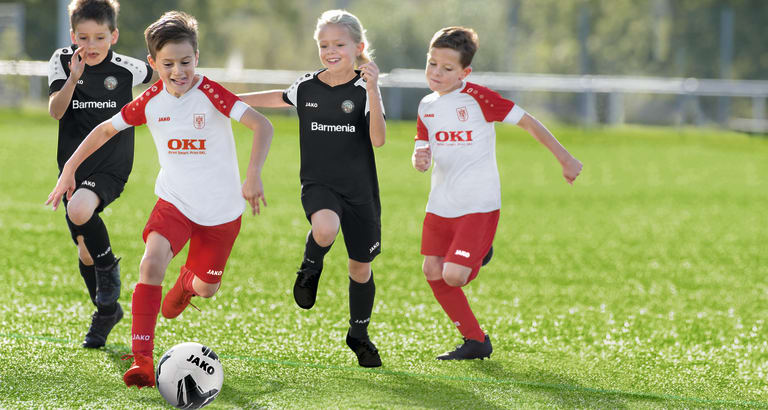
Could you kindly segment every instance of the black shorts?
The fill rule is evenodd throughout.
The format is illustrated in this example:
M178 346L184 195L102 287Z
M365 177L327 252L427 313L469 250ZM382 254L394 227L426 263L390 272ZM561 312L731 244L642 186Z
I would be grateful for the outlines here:
M339 215L341 229L349 258L356 261L366 263L371 262L381 252L381 214L379 201L374 199L369 202L360 204L353 204L347 201L337 193L324 185L312 184L302 186L301 199L307 219L311 222L311 215L322 209L330 209Z
M102 173L90 174L84 181L78 181L76 191L80 189L86 189L95 193L100 198L100 203L97 207L94 212L98 214L103 211L106 207L119 197L123 190L126 182L110 174ZM76 237L83 234L79 231L79 226L73 224L65 211L65 216L73 241L77 244ZM66 195L62 199L66 208L67 202Z

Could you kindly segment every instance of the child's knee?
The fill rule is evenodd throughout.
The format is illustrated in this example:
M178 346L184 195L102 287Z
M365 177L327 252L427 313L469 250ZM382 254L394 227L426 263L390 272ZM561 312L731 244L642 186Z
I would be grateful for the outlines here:
M456 287L460 287L466 284L467 277L466 273L460 270L454 269L446 269L442 274L443 280L450 286Z
M312 226L312 234L314 239L317 244L324 247L328 246L333 243L338 232L338 227L327 224L320 223Z
M83 225L89 221L93 216L93 209L87 206L79 205L79 202L69 202L67 206L67 214L72 223L78 226Z
M140 262L140 273L142 282L146 283L155 284L162 283L167 265L160 260L160 258L145 255Z
M196 294L201 297L205 298L209 298L215 295L220 287L220 283L208 283L203 281L196 277L196 281L199 286L194 286Z
M425 259L422 266L422 270L427 280L431 281L440 280L442 277L442 268L441 264L436 263L429 260L430 259Z

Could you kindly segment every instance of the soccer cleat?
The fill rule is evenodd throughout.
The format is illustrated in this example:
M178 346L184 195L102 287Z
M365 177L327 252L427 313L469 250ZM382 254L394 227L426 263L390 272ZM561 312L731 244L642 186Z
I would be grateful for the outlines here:
M311 309L315 304L319 280L322 270L310 268L303 264L297 273L297 277L294 285L293 292L294 298L298 306L304 309Z
M108 336L112 329L123 317L123 310L120 304L117 302L117 309L113 315L99 315L98 311L94 312L92 316L92 322L82 344L82 347L89 348L99 348L105 345Z
M493 246L491 246L489 250L482 260L482 262L481 266L484 266L488 264L491 260L493 256Z
M484 342L480 342L472 339L464 338L464 343L457 346L455 350L443 354L437 357L438 360L465 360L489 358L493 350L489 336L486 333Z
M346 338L346 343L349 347L356 355L360 366L365 367L380 367L382 364L380 356L377 349L369 338L359 339L352 337L348 331Z
M96 298L96 302L98 306L111 306L116 303L120 295L120 288L121 284L120 275L120 270L119 266L120 258L117 258L113 264L106 268L95 266L95 273L97 289Z
M192 271L184 270L179 276L175 284L166 294L162 304L162 314L165 318L172 319L180 315L190 303L191 299L194 295L193 293L185 291L182 284L183 280L182 278L187 274L192 274Z
M123 360L127 360L133 358L133 363L123 376L123 379L127 387L136 386L139 388L146 387L155 387L155 376L153 359L151 356L140 354L122 356Z

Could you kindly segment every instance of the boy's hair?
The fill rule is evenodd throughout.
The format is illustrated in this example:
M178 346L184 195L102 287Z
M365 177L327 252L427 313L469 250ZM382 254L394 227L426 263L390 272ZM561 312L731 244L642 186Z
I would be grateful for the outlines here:
M76 25L86 20L91 20L101 24L106 24L112 33L117 27L116 23L120 5L117 0L72 0L68 6L71 28L74 32Z
M372 61L373 55L373 50L369 48L369 43L366 37L366 31L357 17L345 10L337 9L325 11L318 19L313 38L317 41L319 32L325 25L332 24L336 24L347 28L351 38L356 43L364 42L364 48L361 54L356 60L357 66Z
M198 48L197 34L198 36L198 24L196 19L192 16L186 13L179 11L168 11L162 15L159 19L146 28L144 33L148 50L153 59L156 57L157 52L170 42L175 43L180 43L186 41L190 43L196 52Z
M435 33L430 43L430 48L445 48L452 49L460 53L460 62L463 68L468 67L471 63L474 55L478 48L479 44L478 35L473 29L459 26L453 26L441 29Z

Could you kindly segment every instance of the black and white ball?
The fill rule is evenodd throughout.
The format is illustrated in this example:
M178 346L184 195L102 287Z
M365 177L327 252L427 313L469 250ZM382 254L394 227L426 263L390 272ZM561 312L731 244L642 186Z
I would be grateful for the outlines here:
M156 385L163 398L170 404L179 408L194 409L204 407L212 402L221 390L223 381L223 369L216 353L209 348L201 344L193 342L186 342L174 346L167 351L158 362L156 373Z

